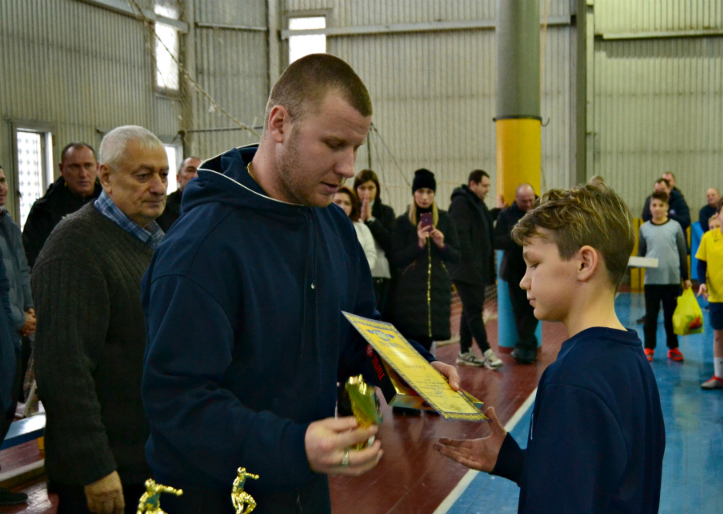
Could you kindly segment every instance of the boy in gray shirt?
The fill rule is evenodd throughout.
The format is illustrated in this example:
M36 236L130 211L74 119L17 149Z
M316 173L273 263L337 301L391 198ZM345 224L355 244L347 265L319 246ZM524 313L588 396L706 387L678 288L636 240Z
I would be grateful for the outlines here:
M646 312L644 330L644 351L649 361L653 360L656 343L657 321L661 301L663 306L664 322L668 349L668 358L677 361L683 361L684 357L678 348L678 339L673 330L672 318L681 290L681 278L685 289L691 287L687 259L687 248L684 234L679 222L668 218L668 195L663 192L653 192L650 204L652 219L640 226L639 237L638 256L657 258L659 263L657 268L647 268L645 274L645 296Z

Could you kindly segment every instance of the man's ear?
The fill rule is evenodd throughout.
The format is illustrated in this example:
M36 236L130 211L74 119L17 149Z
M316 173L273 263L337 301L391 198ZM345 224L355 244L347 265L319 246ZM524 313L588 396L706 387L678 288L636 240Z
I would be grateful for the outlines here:
M98 176L100 183L107 195L110 195L112 191L111 186L110 178L111 170L106 164L101 164L99 168Z
M270 134L273 140L278 143L283 143L285 138L289 135L292 126L290 113L283 105L274 105L269 113L269 121L268 125Z
M578 280L583 281L587 281L591 279L597 270L602 264L602 260L598 251L589 245L584 245L578 252L577 256L578 266L576 271Z

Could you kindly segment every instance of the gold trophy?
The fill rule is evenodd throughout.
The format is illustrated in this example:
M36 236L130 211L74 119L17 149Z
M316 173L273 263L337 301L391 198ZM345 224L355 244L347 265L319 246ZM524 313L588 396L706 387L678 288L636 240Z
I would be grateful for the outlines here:
M259 479L258 475L247 473L246 469L241 466L238 470L237 478L234 480L232 490L231 497L233 506L235 509L236 514L248 514L252 512L257 505L253 497L248 493L244 491L245 480L248 478Z
M146 492L141 496L138 507L137 514L142 514L146 513L151 514L168 514L160 508L160 497L162 493L169 493L180 497L183 493L183 490L159 484L157 484L152 478L145 481Z
M368 386L365 382L362 375L359 375L348 378L345 388L348 393L353 413L361 428L366 428L374 424L381 424L383 420L379 407L379 402L373 387ZM373 436L366 442L360 443L355 446L355 449L360 450L368 447L374 442Z

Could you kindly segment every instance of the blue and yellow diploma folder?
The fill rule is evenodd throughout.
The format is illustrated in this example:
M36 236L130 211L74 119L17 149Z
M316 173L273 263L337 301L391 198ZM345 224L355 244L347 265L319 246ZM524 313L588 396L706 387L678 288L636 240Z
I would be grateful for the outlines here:
M382 383L381 388L389 405L401 407L424 409L431 407L446 419L453 419L471 421L481 421L489 419L479 410L481 402L462 390L455 392L449 386L446 379L425 360L398 331L392 324L366 318L343 312L345 317L373 348L382 359L383 370L378 362L374 363L378 377Z

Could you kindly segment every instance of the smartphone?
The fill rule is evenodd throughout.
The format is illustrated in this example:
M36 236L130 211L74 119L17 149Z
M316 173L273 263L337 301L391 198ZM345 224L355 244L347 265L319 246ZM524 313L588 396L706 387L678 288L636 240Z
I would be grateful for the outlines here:
M420 221L423 228L428 227L433 225L433 220L432 213L422 213L420 216Z

